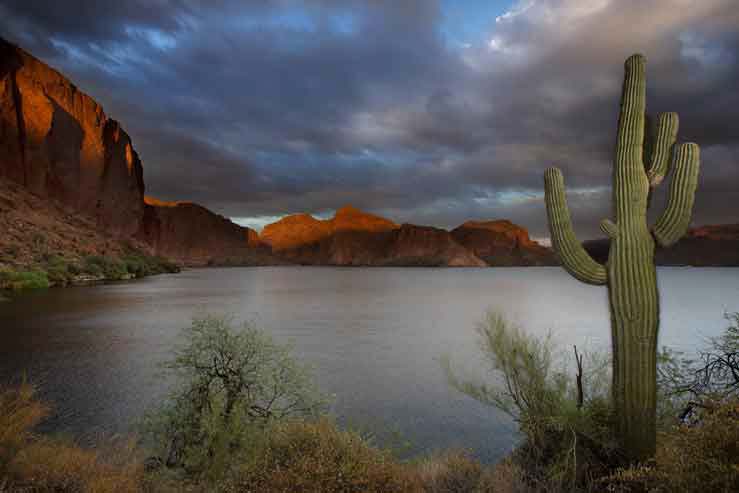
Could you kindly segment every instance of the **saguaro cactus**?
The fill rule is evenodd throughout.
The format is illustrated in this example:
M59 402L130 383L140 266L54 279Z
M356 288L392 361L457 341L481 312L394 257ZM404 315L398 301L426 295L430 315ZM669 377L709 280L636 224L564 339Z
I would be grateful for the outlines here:
M647 164L643 155L645 126L645 58L637 53L626 60L613 175L613 203L615 222L606 219L601 222L601 228L611 239L610 253L606 265L601 264L592 259L575 236L566 202L563 177L559 169L550 167L545 174L545 193L548 218L553 246L566 270L582 282L608 286L612 327L613 389L617 431L624 449L631 460L642 460L654 455L656 440L656 361L659 320L659 300L654 260L655 240L662 246L670 246L684 235L689 225L699 170L699 147L692 143L675 145L678 127L678 116L674 112L660 115L651 154ZM651 230L647 223L647 211L651 189L661 183L671 167L674 171L667 206Z

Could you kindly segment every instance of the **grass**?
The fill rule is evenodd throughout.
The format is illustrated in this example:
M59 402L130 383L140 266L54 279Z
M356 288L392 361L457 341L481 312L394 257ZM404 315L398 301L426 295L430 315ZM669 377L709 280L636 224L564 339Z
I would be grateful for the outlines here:
M49 288L50 282L46 272L39 270L18 271L4 270L0 270L0 289L21 290Z
M49 408L36 400L34 388L27 384L23 384L16 389L0 391L0 491L69 492L94 492L98 493L117 492L123 493L141 491L143 467L136 457L134 447L129 443L124 446L116 445L104 454L99 450L84 449L72 443L38 436L32 430L49 412Z

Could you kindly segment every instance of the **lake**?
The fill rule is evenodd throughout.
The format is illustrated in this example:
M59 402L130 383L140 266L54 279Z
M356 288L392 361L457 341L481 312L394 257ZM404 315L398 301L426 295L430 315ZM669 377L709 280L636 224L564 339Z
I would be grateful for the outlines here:
M609 348L610 334L606 289L580 284L559 268L499 268L475 269L278 267L187 270L177 275L163 275L137 281L25 293L0 304L0 384L19 381L23 376L40 387L40 395L55 407L43 429L72 435L84 442L116 433L128 433L138 418L165 395L171 383L160 374L158 364L167 359L183 328L198 313L228 314L261 327L281 342L291 342L298 358L312 364L321 390L335 396L331 409L339 421L377 434L377 441L388 445L409 441L406 456L448 447L470 448L483 461L496 461L511 450L516 440L514 423L506 416L449 388L439 360L445 354L464 372L484 377L485 372L474 329L489 308L500 312L532 333L545 334L549 328L568 356L572 344L588 351ZM707 337L718 334L725 326L724 311L739 311L739 269L659 268L662 315L660 344L692 352Z

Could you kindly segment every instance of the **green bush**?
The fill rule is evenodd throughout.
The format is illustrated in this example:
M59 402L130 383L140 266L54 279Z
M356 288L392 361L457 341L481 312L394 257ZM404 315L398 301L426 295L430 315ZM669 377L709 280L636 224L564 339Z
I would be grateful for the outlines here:
M0 271L0 288L15 290L38 289L48 288L50 285L46 272L40 270L22 271L6 271Z
M583 403L579 407L576 381L554 364L554 349L550 338L538 339L509 324L499 315L491 314L478 329L481 347L497 383L491 386L456 376L447 357L444 362L450 382L456 388L482 402L503 410L517 421L524 440L511 456L506 470L515 472L504 483L516 486L501 486L501 473L484 473L481 485L499 484L495 487L486 486L480 491L617 492L739 492L739 314L726 315L730 325L721 336L709 339L708 344L694 359L664 350L659 363L658 404L663 420L658 438L656 458L647 463L625 467L614 434L607 358L595 354L582 370Z
M490 312L485 321L478 326L479 343L493 379L503 383L491 385L468 378L461 378L453 371L448 357L443 360L449 382L453 387L483 403L500 409L517 421L525 440L514 452L514 461L524 469L532 483L545 484L551 489L575 490L608 472L621 462L614 435L607 359L592 355L582 376L583 403L578 406L578 389L572 376L563 368L556 365L555 349L550 336L539 339L510 324L500 315Z
M124 279L128 277L128 270L123 262L109 257L101 256L88 256L83 259L83 265L82 270L87 273L96 276L102 276L107 279L114 280Z
M150 256L137 253L130 253L121 258L128 273L136 277L142 277L165 273L175 273L180 271L179 267L175 264L162 257L156 256Z
M315 387L307 367L299 364L292 358L289 348L277 344L266 334L248 325L237 330L231 320L224 317L204 316L193 319L191 326L184 330L185 344L176 350L164 368L181 382L160 409L149 416L145 425L145 431L157 451L169 467L180 468L193 475L214 479L220 478L270 424L289 418L317 416L326 402Z
M70 264L63 258L57 255L49 255L46 260L44 266L48 278L51 283L57 285L65 285L72 279L73 274L70 270Z

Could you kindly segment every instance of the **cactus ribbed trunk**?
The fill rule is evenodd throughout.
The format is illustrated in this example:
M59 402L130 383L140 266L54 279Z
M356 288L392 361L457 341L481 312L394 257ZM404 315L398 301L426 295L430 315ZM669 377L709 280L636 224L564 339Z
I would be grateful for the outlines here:
M618 433L623 447L637 458L653 457L655 451L656 367L657 340L659 323L658 296L654 256L655 244L647 225L647 208L650 186L643 160L643 152L645 121L645 80L643 59L632 57L626 64L613 178L613 191L616 226L611 232L611 246L607 267L608 286L612 322L613 374L612 388L615 407Z
M621 233L619 238L612 241L608 265L609 295L612 325L613 371L612 389L615 409L617 430L623 448L635 458L643 459L654 455L656 430L656 364L659 317L658 295L654 262L654 244L647 230L647 236L635 231L632 236Z
M608 286L612 327L613 377L612 386L617 432L623 449L630 460L644 460L654 455L656 443L656 363L659 322L659 302L654 258L655 240L664 246L670 246L685 233L689 225L699 168L699 150L696 144L683 144L674 148L679 120L675 113L660 115L649 167L644 162L645 97L645 63L642 55L633 55L626 62L613 175L614 221L604 220L600 227L611 239L609 258L605 266L594 261L576 239L566 202L563 179L559 169L551 168L545 174L545 196L553 246L564 266L573 276L585 283ZM647 221L647 211L651 189L660 184L672 166L674 176L666 209L650 232Z

